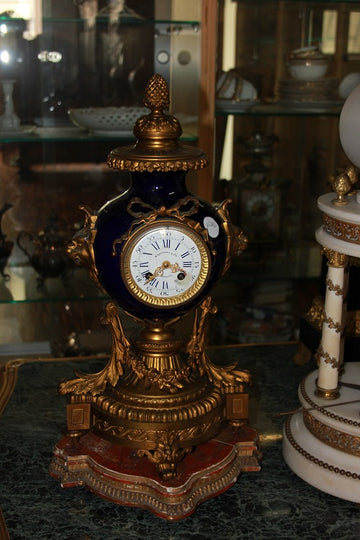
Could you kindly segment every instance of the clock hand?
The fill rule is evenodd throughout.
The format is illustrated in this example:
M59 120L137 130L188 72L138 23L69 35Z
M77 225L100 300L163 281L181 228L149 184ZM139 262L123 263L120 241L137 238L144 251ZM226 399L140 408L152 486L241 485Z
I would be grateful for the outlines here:
M175 264L170 265L170 268L173 274L175 272L182 272L185 276L187 272L183 269L180 267L178 263L173 263Z
M170 265L171 270L174 274L174 272L178 272L178 276L177 276L179 280L183 280L186 276L186 271L181 268L178 263L174 263L173 265Z
M170 268L168 269L170 269L172 273L179 272L185 277L186 273L179 265L178 263L171 264L170 262L166 260L158 267L155 270L147 279L145 283L146 284L153 280L155 277L162 276L164 269Z
M146 284L153 280L155 277L160 276L163 274L163 263L161 266L157 267L153 273L149 275L145 283Z
M173 263L175 264L170 264L169 266L172 273L176 272L181 270L179 265L177 264L179 263Z

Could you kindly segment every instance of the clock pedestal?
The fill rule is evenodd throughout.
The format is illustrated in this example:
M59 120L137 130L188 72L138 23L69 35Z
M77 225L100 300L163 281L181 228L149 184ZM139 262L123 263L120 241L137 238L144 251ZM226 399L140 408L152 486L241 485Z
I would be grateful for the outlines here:
M55 447L50 473L65 486L85 484L94 492L117 503L146 507L165 519L180 519L190 514L198 503L223 491L233 484L242 471L259 470L259 456L256 432L247 426L250 373L234 365L220 366L210 360L205 352L205 332L207 317L216 311L209 294L213 285L229 268L232 256L240 254L248 243L242 232L231 224L226 201L216 208L188 192L185 185L186 171L204 168L207 159L198 148L179 145L181 128L176 118L162 113L169 105L168 88L163 78L156 74L149 82L144 102L151 112L136 122L134 132L138 139L135 145L112 150L107 161L111 168L131 171L132 183L127 192L107 203L96 214L85 208L85 225L68 246L68 253L75 262L87 266L90 277L113 299L106 305L104 321L112 332L112 348L109 360L101 372L79 375L60 384L59 392L68 397L67 414L67 434ZM127 336L122 324L119 306L134 318L142 329L137 336ZM193 326L189 337L178 340L175 325L189 312L194 312Z
M145 457L141 457L132 449L120 446L97 436L90 432L82 437L77 443L69 436L63 438L55 447L54 458L51 468L51 474L60 481L63 487L85 486L98 495L114 503L144 508L169 521L173 521L185 518L191 514L201 502L218 495L233 486L241 472L259 471L257 443L257 434L252 428L245 426L241 429L228 427L217 436L207 442L200 444L179 463L177 475L174 479L166 481L160 478L155 466Z
M128 341L122 329L116 306L112 302L107 305L107 321L113 332L113 352L106 367L99 373L86 375L60 384L60 393L70 394L67 409L67 435L56 444L49 473L65 487L84 485L97 494L115 503L143 507L168 520L182 519L191 514L198 504L225 491L233 485L242 472L260 471L257 432L247 425L249 373L237 370L235 366L219 367L207 357L204 347L204 319L212 309L208 298L196 310L192 334L186 346L176 339L172 329L155 326L145 328L136 340ZM119 363L125 365L125 372L114 386L102 387L106 378L117 377L116 370Z

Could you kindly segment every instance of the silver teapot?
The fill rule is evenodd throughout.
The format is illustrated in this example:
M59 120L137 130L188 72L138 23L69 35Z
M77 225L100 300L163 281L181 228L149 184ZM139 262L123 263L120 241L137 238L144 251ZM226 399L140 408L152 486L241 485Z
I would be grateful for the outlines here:
M43 286L47 278L54 278L58 277L65 278L70 265L70 261L66 252L66 246L72 234L69 231L66 222L55 214L51 214L48 219L44 229L35 235L25 231L21 231L18 235L17 240L17 244L21 250L28 258L29 262L39 275L37 280L39 289Z

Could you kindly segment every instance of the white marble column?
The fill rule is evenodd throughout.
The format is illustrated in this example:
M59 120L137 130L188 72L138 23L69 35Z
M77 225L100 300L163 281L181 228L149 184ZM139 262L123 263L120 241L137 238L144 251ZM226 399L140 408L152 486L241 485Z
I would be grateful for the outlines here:
M317 353L317 357L319 370L317 382L316 396L326 399L333 399L337 398L339 394L338 385L339 372L343 362L343 338L346 315L346 301L348 278L347 266L348 260L347 256L329 249L323 248L328 260L328 269L326 281L326 292L324 310L324 317L322 329L321 341Z

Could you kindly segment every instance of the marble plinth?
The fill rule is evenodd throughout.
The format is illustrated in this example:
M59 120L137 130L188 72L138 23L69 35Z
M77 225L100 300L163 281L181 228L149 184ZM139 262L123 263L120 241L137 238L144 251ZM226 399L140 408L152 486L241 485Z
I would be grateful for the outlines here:
M238 429L228 427L215 438L205 443L199 445L178 464L178 473L176 478L170 481L161 480L154 465L145 457L139 457L133 449L125 448L100 438L91 432L83 436L76 442L69 437L65 437L56 445L52 462L50 466L50 474L61 483L62 487L71 487L84 485L96 494L114 503L144 508L151 511L159 517L172 521L182 519L189 516L201 502L218 495L230 488L237 480L241 472L260 471L256 430L246 426Z
M283 455L288 466L301 478L311 485L331 495L360 504L360 390L342 386L342 383L356 383L360 381L360 362L344 363L344 368L339 379L340 393L339 398L329 401L319 398L315 395L316 381L318 374L317 370L309 374L299 386L299 398L304 410L289 417L285 423L283 437Z

